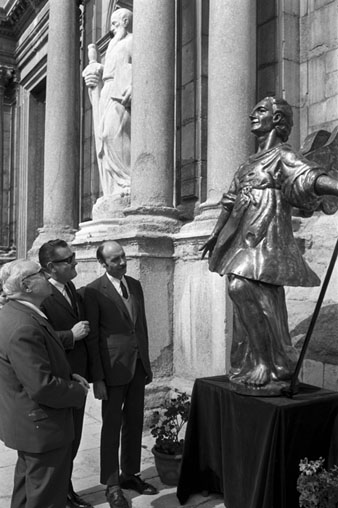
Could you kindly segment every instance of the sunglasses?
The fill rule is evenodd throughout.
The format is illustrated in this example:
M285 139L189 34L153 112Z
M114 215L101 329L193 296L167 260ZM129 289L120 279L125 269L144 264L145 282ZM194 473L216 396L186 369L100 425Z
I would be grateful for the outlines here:
M56 260L52 260L52 264L53 263L55 264L62 263L72 264L75 259L75 253L72 254L72 255L66 258Z

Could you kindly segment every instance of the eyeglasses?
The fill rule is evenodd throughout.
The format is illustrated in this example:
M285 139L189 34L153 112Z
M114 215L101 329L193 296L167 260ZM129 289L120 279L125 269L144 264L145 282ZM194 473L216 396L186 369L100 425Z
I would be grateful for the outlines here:
M31 274L27 275L20 280L23 281L33 276L38 275L39 275L47 279L49 278L49 276L45 271L45 270L41 268L40 270Z
M74 262L75 258L75 253L72 253L72 255L66 258L56 260L52 260L52 263L56 264L60 263L64 263L71 264Z

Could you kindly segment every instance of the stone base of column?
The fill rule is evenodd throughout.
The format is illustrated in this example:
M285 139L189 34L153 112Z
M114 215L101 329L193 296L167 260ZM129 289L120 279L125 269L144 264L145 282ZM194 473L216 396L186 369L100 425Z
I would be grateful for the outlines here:
M38 235L33 244L27 255L30 258L36 258L38 254L39 248L46 242L50 240L57 239L61 239L67 242L67 243L71 243L75 237L76 229L72 228L69 226L52 226L45 226L38 229Z
M125 219L121 225L129 234L136 235L146 233L152 235L158 235L162 236L164 234L170 235L178 231L181 226L178 213L175 208L162 206L163 207L129 207L124 210Z
M130 205L130 193L122 196L120 195L103 196L97 199L97 200L93 207L92 213L93 221L105 220L110 219L123 218L124 216L123 210Z
M229 368L232 332L232 316L226 290L227 277L222 277L209 271L207 257L202 261L200 248L206 239L203 233L196 230L194 235L190 231L187 235L184 231L185 225L179 234L174 236L174 255L175 259L173 312L174 320L174 353L173 358L175 375L182 378L191 378L224 375Z
M215 225L221 210L219 203L207 201L200 205L198 212L193 221L189 223L184 225L181 229L180 234L183 237L208 237L211 233Z

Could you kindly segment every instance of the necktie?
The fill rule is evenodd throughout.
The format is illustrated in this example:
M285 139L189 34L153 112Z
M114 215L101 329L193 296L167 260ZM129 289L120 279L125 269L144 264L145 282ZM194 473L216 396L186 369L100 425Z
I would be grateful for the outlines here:
M78 311L76 302L72 293L70 289L66 284L64 288L67 295L66 299L68 300L71 306L77 315L78 315Z
M123 298L128 299L128 293L126 288L122 281L120 281L121 293L122 291Z
M72 305L70 296L69 295L66 289L66 286L64 286L64 288L62 290L62 294L69 304Z

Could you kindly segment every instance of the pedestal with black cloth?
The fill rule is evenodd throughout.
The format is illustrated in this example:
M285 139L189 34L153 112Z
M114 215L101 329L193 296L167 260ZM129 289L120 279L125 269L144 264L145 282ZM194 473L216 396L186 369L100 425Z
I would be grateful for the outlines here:
M177 494L180 503L184 504L191 494L205 490L211 493L223 493L226 508L299 508L298 495L296 488L300 459L307 457L312 460L321 457L328 458L332 431L335 419L338 414L338 393L308 385L301 385L299 392L293 399L282 397L254 397L241 395L231 390L225 376L197 379L193 388L191 410L187 427L182 465Z

